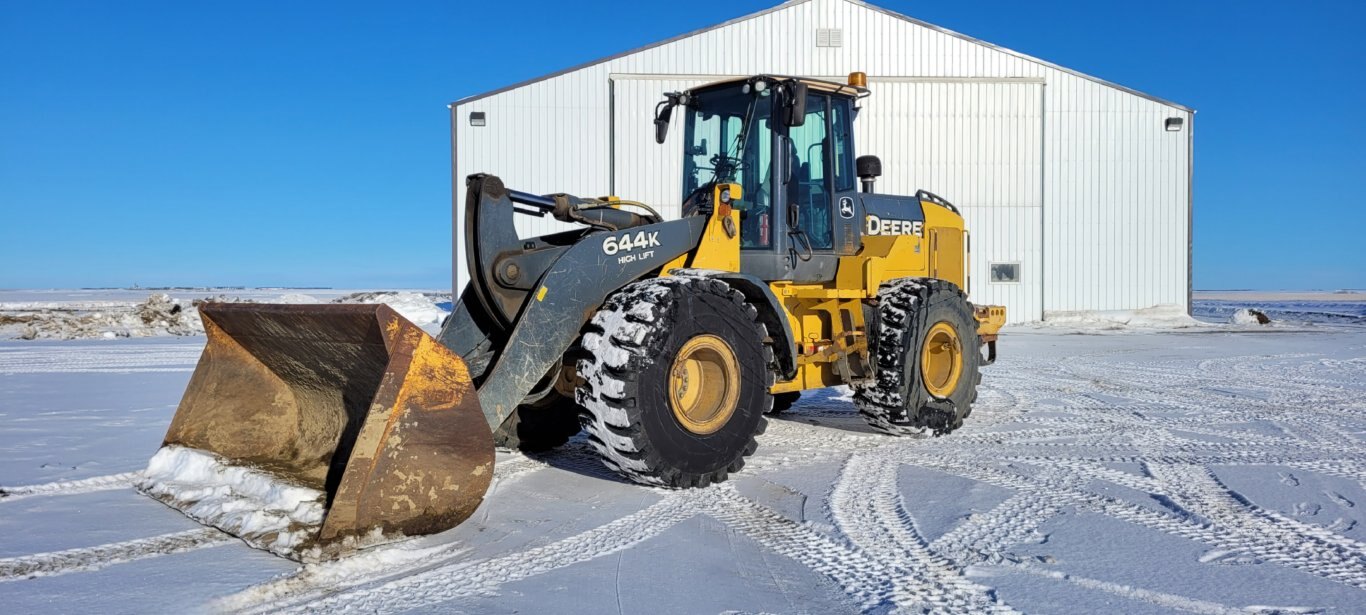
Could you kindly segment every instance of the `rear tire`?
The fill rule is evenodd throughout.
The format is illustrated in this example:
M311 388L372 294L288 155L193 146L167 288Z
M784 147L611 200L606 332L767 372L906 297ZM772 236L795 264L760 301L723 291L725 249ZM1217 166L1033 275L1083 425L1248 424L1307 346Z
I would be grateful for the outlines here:
M772 350L765 342L767 331L741 293L719 279L672 277L646 280L628 285L610 297L592 319L581 342L586 355L577 366L582 382L577 391L577 400L585 409L584 426L606 465L637 483L671 487L703 487L726 478L743 467L745 458L757 448L755 438L767 426L763 414L772 408Z
M951 283L936 279L900 278L883 283L878 292L879 306L869 339L875 366L875 377L872 385L856 387L855 402L860 412L873 428L894 435L943 435L957 429L970 413L980 379L980 345L972 309L961 290Z
M563 445L581 430L578 405L573 400L553 392L534 404L525 404L518 407L503 425L494 432L495 446L526 452L539 452L553 449Z
M791 408L801 397L801 392L787 392L773 395L774 400L773 407L769 414L776 415Z

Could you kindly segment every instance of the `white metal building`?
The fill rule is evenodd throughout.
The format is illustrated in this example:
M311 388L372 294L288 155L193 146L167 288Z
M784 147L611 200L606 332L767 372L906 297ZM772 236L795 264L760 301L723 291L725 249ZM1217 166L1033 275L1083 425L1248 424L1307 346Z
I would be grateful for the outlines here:
M474 172L496 173L510 188L537 193L565 192L587 196L613 194L657 205L667 216L676 215L682 186L682 130L675 127L664 146L653 142L652 112L663 94L726 77L770 73L844 80L851 71L866 71L872 91L855 123L855 151L880 156L885 170L877 191L909 195L926 188L962 208L972 235L972 297L975 302L1005 304L1013 322L1041 320L1056 312L1135 309L1171 303L1189 310L1193 110L856 0L791 0L768 10L523 83L460 100L452 105L456 255L463 260L463 181ZM559 230L554 220L519 217L523 236ZM456 288L462 288L467 278L462 261L455 266Z

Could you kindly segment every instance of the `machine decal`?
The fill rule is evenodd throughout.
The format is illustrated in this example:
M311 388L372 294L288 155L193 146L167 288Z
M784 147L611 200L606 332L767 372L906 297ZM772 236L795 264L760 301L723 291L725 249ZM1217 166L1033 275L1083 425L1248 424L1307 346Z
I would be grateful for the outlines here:
M923 229L924 221L918 220L883 219L869 213L866 217L866 234L876 236L912 235L918 237L923 237Z
M647 232L642 231L634 234L625 233L618 237L614 236L606 238L603 242L602 249L605 254L610 255L641 248L656 247L661 245L658 238L658 232Z
M854 207L852 198L848 197L842 197L839 202L839 212L842 218L847 219L852 219L854 216Z

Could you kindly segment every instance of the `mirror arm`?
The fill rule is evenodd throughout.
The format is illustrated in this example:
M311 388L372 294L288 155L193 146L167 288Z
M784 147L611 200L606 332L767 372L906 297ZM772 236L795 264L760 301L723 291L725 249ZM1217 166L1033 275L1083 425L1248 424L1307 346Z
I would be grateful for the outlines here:
M674 107L680 105L687 105L689 97L685 93L675 92L666 92L664 100L657 104L655 114L654 124L656 133L655 137L658 144L663 144L666 140L672 113Z

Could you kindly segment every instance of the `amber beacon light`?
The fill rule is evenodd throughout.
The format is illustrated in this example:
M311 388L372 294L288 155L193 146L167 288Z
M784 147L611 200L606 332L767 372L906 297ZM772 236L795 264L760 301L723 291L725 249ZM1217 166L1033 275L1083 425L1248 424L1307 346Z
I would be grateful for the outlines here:
M851 72L848 77L848 85L861 88L867 88L867 77L866 73L859 71Z

